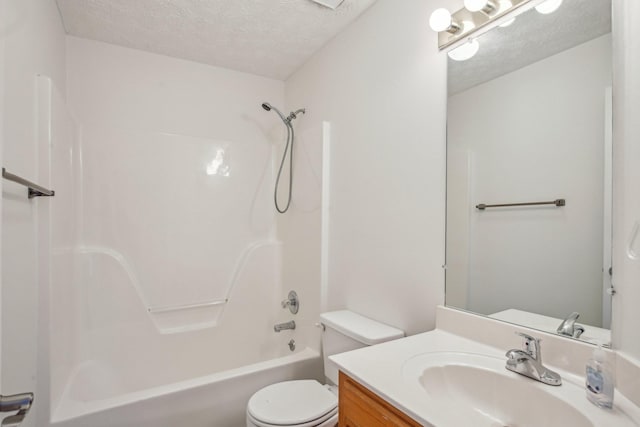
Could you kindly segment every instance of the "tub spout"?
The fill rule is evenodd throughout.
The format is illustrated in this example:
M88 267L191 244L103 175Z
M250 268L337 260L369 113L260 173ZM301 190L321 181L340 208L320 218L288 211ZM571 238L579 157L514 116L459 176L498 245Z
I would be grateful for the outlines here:
M291 321L274 325L274 331L276 332L280 332L280 331L289 329L294 330L296 327L295 321Z

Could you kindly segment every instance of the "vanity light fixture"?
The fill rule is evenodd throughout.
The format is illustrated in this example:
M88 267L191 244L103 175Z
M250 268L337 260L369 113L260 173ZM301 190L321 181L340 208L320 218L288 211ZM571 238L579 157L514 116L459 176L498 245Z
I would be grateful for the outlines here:
M515 22L516 18L512 18L512 19L506 21L502 24L501 24L498 26L504 28L509 26Z
M497 10L497 5L493 1L489 0L464 0L464 7L471 12L477 12L482 11L482 12L490 15Z
M436 9L431 15L429 22L430 26L433 31L440 32L445 31L454 34L458 32L461 28L460 24L453 20L451 13L447 9L443 8Z
M563 0L464 0L465 7L453 13L443 8L436 9L430 16L429 23L432 29L438 33L438 46L440 50L451 51L451 58L457 58L461 57L467 59L477 52L479 45L477 41L478 37L496 26L507 26L513 23L516 16L535 6L542 7L545 11L551 8L551 4L543 8L543 4L560 2ZM457 48L462 48L459 52L453 53ZM466 53L461 56L461 52Z
M464 44L463 44L456 48L449 51L448 54L449 58L456 61L464 61L469 59L477 53L479 49L479 42L475 39L473 39Z
M504 11L510 9L513 5L511 1L512 0L499 0L499 12ZM515 16L514 18L510 19L499 25L499 27L507 27L514 23L516 19Z
M556 11L562 4L563 0L547 0L534 7L537 11L542 14L550 14Z

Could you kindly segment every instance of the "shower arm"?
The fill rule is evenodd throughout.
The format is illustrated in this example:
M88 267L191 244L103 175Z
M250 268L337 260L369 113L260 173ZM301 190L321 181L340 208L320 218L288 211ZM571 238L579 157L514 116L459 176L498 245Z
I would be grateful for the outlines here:
M299 109L294 112L291 112L289 116L285 119L285 124L286 122L289 126L292 120L297 118L297 115L301 113L304 114L306 113L306 109L302 108L304 109Z

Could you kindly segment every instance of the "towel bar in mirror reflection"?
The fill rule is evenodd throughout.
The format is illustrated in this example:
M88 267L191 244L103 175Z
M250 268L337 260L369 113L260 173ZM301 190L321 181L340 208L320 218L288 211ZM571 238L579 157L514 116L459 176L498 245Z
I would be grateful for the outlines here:
M507 207L531 206L546 205L554 205L557 207L566 206L566 199L557 199L552 201L530 202L513 203L501 204L479 204L475 206L479 210L485 210L486 208Z

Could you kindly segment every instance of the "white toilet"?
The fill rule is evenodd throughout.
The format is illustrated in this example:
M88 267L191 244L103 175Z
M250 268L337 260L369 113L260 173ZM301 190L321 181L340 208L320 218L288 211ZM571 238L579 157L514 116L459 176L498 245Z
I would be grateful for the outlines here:
M400 330L346 310L322 313L320 317L323 326L322 343L325 375L328 385L323 385L315 380L306 380L286 381L270 385L256 392L249 401L247 407L247 427L335 427L338 421L338 400L337 396L338 368L327 358L332 355L404 337L404 332Z

